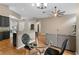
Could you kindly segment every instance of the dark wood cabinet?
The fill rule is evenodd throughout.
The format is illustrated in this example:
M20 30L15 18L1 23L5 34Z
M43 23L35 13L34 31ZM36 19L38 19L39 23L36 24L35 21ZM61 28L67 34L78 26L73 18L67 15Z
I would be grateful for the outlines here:
M4 31L2 28L10 27L9 26L9 17L4 16L0 15L0 29L1 27L0 31L1 30L0 33L0 41L6 39L10 38L10 31L6 29Z
M0 28L2 25L1 21L2 22L1 18L2 20L2 18L0 15Z
M3 40L3 36L1 32L0 35L0 41Z
M4 33L3 31L3 39L7 39L10 38L10 32L9 31L5 31Z
M0 32L0 41L3 40L11 38L10 37L10 31L3 31L5 32Z
M9 27L9 17L3 16L0 15L0 27Z

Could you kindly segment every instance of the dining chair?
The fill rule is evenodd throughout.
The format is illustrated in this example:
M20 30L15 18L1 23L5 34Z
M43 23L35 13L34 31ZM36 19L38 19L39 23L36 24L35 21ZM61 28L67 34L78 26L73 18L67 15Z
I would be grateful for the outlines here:
M68 40L69 39L65 39L62 44L61 50L59 51L50 47L47 48L44 54L45 55L62 55L64 53Z

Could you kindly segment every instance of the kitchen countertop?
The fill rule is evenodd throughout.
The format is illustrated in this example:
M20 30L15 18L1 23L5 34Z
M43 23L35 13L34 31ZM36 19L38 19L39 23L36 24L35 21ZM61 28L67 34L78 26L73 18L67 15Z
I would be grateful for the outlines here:
M0 27L0 32L9 31L10 30L9 27Z

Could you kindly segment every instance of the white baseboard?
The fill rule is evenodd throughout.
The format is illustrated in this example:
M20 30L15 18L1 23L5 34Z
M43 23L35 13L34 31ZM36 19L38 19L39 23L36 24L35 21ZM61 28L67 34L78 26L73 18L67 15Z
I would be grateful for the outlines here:
M22 46L15 48L18 49L19 49L25 46L26 45L22 45Z

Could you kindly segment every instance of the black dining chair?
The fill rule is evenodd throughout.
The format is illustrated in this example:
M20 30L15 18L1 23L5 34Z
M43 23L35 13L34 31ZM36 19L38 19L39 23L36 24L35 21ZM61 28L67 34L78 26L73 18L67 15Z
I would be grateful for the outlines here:
M68 39L64 40L62 44L61 51L60 52L57 50L50 47L47 48L44 54L45 55L62 55L64 53L67 43Z
M33 48L37 46L37 44L35 43L29 43L31 39L29 35L25 33L24 35L23 33L22 39L22 43L25 45L24 48L29 50L29 55L30 53L30 52Z
M26 45L23 47L29 50L31 50L30 45L29 47L29 43L31 39L29 35L27 34L23 34L22 39L22 43Z

